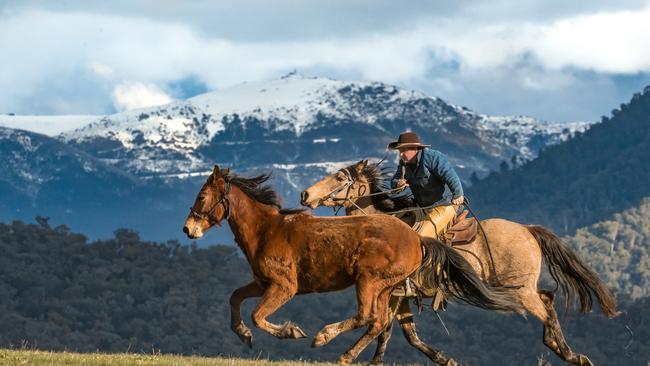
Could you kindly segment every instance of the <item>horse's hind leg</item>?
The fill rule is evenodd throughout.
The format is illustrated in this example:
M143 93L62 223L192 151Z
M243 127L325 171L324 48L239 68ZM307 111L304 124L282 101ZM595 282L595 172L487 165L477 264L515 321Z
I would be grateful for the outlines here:
M392 296L389 301L389 320L387 325L385 329L379 334L377 343L377 347L375 353L371 362L371 364L379 364L383 363L384 356L387 346L387 344L391 336L392 330L392 323L401 302L406 300L401 297Z
M265 319L272 314L280 307L293 297L296 291L288 287L275 283L271 283L265 290L259 304L253 312L252 317L254 324L259 328L278 338L302 338L307 336L298 326L286 321L283 325L275 325Z
M591 366L593 365L589 359L584 355L573 352L567 343L561 329L557 314L554 308L554 294L548 291L540 290L539 293L539 297L543 303L548 317L544 321L544 344L556 353L560 357L567 362L581 366Z
M434 362L439 365L450 366L457 365L456 361L445 356L443 352L432 348L422 341L418 337L412 312L408 301L404 301L400 306L397 314L397 318L404 335L407 339L410 345L416 348L423 353Z
M388 302L390 295L391 289L386 289L374 300L374 312L367 331L359 339L358 341L336 360L341 363L350 363L355 360L358 356L368 345L374 339L385 329L388 323L392 318L389 313L388 306Z
M318 332L313 340L312 347L317 347L324 346L340 334L369 324L376 316L376 307L379 290L369 281L364 279L357 282L357 294L358 312L356 316L339 322L327 325ZM372 281L378 281L372 278ZM385 307L383 312L386 312ZM382 314L384 317L386 314Z
M246 298L263 296L262 295L264 291L256 282L252 282L235 290L230 297L231 321L231 329L238 335L240 339L250 347L252 347L252 332L244 323L241 317L241 313L240 308L241 304Z

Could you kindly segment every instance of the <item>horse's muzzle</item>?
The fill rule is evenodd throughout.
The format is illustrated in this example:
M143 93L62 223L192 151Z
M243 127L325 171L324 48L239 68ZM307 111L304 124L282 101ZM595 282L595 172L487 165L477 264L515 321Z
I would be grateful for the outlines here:
M192 229L191 232L189 228L187 225L183 227L183 232L191 239L196 239L200 237L201 236L196 235L196 231L198 230L198 227L195 227L193 231Z

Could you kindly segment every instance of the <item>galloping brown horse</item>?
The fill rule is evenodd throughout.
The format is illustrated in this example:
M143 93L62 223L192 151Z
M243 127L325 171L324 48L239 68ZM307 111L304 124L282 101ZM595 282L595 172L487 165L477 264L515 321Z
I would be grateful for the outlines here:
M396 218L384 215L375 217L315 217L300 210L281 210L275 192L262 184L269 178L268 174L252 178L243 178L216 167L199 192L187 218L183 230L190 238L200 238L211 227L226 219L253 272L254 281L234 291L230 299L231 309L231 329L247 344L252 345L252 333L241 319L240 306L245 298L262 297L252 316L253 324L278 338L299 338L307 336L299 327L289 322L278 326L265 319L295 295L316 292L337 291L356 284L358 312L355 317L324 327L315 337L313 346L324 345L341 333L364 326L368 326L366 333L338 359L342 362L351 362L387 325L392 318L388 310L388 300L395 285L402 282L422 265L423 257L422 246L426 247L433 265L446 269L446 275L431 279L460 299L490 309L521 312L520 306L511 300L507 291L493 290L485 286L464 259L438 241L422 237Z
M613 317L617 315L615 299L598 276L573 254L560 238L547 229L534 225L524 225L501 219L489 219L481 221L485 236L479 234L473 243L453 248L468 261L484 281L514 288L517 300L525 309L541 321L544 326L543 342L565 361L577 365L593 365L585 355L574 353L565 340L554 308L555 292L537 289L542 260L546 261L551 275L562 291L566 312L571 298L579 297L581 312L591 311L593 291L606 317ZM369 164L366 159L325 177L301 193L302 204L314 208L321 205L330 207L343 206L348 216L384 213L401 209L409 204L402 199L393 199L382 193L382 185L385 175L377 164ZM439 357L439 352L420 341L415 332L415 323L399 321L410 343L439 364L445 364L447 360ZM381 362L390 333L390 327L380 335L374 362ZM411 320L408 302L403 301L397 316Z

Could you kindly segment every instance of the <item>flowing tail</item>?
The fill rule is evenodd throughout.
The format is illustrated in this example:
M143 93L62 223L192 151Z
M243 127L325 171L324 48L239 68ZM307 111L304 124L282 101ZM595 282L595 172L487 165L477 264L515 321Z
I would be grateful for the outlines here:
M616 300L594 271L589 268L580 260L558 236L542 226L534 225L527 225L526 227L539 243L543 256L548 266L551 275L561 290L563 297L564 312L567 312L572 298L579 298L581 312L589 312L592 308L592 292L594 293L605 315L610 318L617 316L619 313L616 309Z
M523 308L514 295L514 289L499 287L490 287L483 282L471 266L463 257L450 247L437 240L427 237L421 237L421 243L427 250L431 263L424 268L427 273L423 273L430 285L442 288L446 293L467 304L490 310L512 312L524 314Z

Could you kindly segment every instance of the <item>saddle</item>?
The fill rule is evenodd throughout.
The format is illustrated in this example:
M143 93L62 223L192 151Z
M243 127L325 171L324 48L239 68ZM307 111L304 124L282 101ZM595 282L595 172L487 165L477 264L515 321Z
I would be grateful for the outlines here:
M476 239L478 228L478 221L474 218L467 218L468 212L469 211L465 210L455 217L454 224L443 233L443 241L448 245L452 246L465 245L471 243Z

